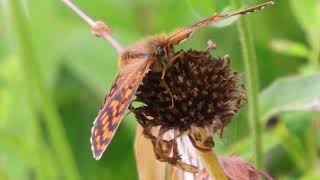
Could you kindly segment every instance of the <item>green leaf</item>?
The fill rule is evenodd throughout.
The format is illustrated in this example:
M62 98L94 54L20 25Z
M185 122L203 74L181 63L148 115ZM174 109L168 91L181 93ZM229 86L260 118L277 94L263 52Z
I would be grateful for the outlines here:
M10 9L9 17L11 17L9 24L12 28L12 38L17 46L16 51L18 55L19 68L21 68L19 72L22 72L20 77L22 80L23 90L24 94L21 96L26 97L27 101L26 107L22 109L29 111L27 111L31 118L35 120L29 127L21 126L26 129L33 128L31 131L37 134L39 136L34 136L40 143L41 133L39 125L41 126L40 119L46 120L45 121L51 143L56 155L61 167L60 169L65 173L66 179L79 179L78 171L76 170L76 166L64 133L63 127L53 100L51 92L47 89L46 82L42 77L41 68L38 67L38 57L32 47L35 47L32 40L32 33L29 33L29 26L28 21L24 12L25 7L17 1L9 1L7 8ZM40 110L43 114L43 118L38 118L37 112ZM42 158L42 155L38 153L38 158ZM40 175L44 171L38 171ZM35 99L37 99L39 104L37 104ZM39 105L40 109L37 109L37 105ZM41 170L41 167L36 169Z
M213 0L204 0L200 1L196 0L187 0L187 2L192 12L197 18L201 18L202 19L214 13L215 9L216 10L214 5L212 1Z
M310 53L308 47L307 47L303 44L300 43L282 39L276 39L271 42L271 48L278 53L290 56L303 58L307 59Z
M87 27L79 28L75 31L71 31L69 37L64 40L64 46L62 50L62 53L66 59L65 63L76 76L77 76L95 92L97 92L99 96L104 96L107 91L111 86L116 76L118 59L116 52L110 44L103 40L95 37L91 34Z
M302 180L319 180L320 178L320 173L318 172L313 172L312 174L304 175L306 176L302 177Z
M299 74L303 75L314 74L314 72L317 72L318 70L317 66L313 65L315 64L307 63L309 64L302 64L299 68L298 70Z
M9 157L4 159L6 160L0 163L5 167L8 176L12 179L20 179L26 176L29 171L26 167L30 167L35 169L34 176L43 179L54 179L55 175L54 168L54 164L46 145L37 140L42 137L35 135L33 127L32 129L33 120L30 116L31 112L30 107L28 104L25 91L21 91L23 88L20 71L18 64L17 57L13 56L6 57L0 64L3 69L0 73L0 75L7 84L0 90L0 143L1 148L0 156ZM37 157L33 157L34 153L38 155Z
M311 47L311 51L309 59L310 64L315 67L313 69L311 68L308 69L315 72L319 67L320 42L320 1L318 0L291 0L291 6L296 17L299 23L306 33L307 37L307 39Z
M304 76L299 76L284 78L277 80L267 88L261 92L260 97L259 113L264 123L266 123L266 120L275 114L285 111L309 111L313 110L319 101L320 97L320 73L316 73L316 74Z
M318 0L292 0L290 1L291 7L299 23L306 32L312 32L316 31L319 32L320 28L320 1Z
M27 160L30 155L31 155L30 150L27 145L24 138L20 137L12 136L6 134L2 132L0 132L0 144L1 148L0 155L1 159L0 180L2 175L1 171L3 167L3 169L6 174L7 178L4 179L15 179L13 180L24 179L28 176L29 171L28 168L32 167L31 164L31 159Z
M307 128L310 126L310 113L300 112L290 112L288 113L282 113L280 117L280 121L275 128L263 132L263 152L267 157L269 153L275 153L271 151L279 145L281 145L284 149L289 158L294 162L294 165L304 172L308 171L311 166L310 163L312 161L311 157L315 158L309 154L310 149L307 145L309 140L305 138L305 134L311 131ZM252 149L252 145L249 136L235 143L232 148L228 149L224 149L220 152L227 155L230 154L235 153L249 159L252 158L253 153Z
M226 155L229 155L233 153L234 153L247 159L253 159L253 152L254 154L252 147L252 140L249 135L248 137L244 138L241 140L235 143L234 144L231 149L227 150L224 149L224 150L220 152ZM267 153L270 149L280 142L279 139L274 136L273 135L274 131L267 131L269 132L264 132L262 135L262 140L263 146L262 144L263 149L263 153Z
M30 18L29 24L30 30L29 36L31 36L30 41L32 45L32 49L36 57L41 73L44 78L46 85L53 86L58 70L59 60L58 62L56 47L61 45L57 38L59 34L57 32L58 25L56 16L55 11L55 5L54 0L40 1L34 0L30 0L26 2L27 8L27 13Z
M280 122L276 127L275 136L279 136L278 137L281 141L281 143L285 150L286 150L293 161L297 166L302 171L306 172L308 168L307 160L309 159L305 158L306 155L304 146L296 135L292 133L284 123Z

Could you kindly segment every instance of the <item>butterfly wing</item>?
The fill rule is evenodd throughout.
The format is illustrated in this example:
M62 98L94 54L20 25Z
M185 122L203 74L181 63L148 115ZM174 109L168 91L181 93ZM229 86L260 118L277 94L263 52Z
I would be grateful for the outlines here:
M98 115L95 120L91 132L91 140L93 155L96 160L100 159L103 153L111 141L131 101L143 79L146 73L148 72L150 67L153 62L148 58L139 58L141 59L136 59L127 65L121 68L111 89L109 95L105 99L103 104L99 111Z
M199 29L215 22L217 22L233 16L240 15L244 15L248 13L263 9L266 7L274 4L271 0L270 2L264 3L263 4L248 8L249 9L242 10L235 13L229 14L225 14L221 15L217 14L216 13L206 19L203 20L193 25L173 33L170 37L169 35L168 41L173 45L176 45L180 43L184 40L190 37L192 33Z

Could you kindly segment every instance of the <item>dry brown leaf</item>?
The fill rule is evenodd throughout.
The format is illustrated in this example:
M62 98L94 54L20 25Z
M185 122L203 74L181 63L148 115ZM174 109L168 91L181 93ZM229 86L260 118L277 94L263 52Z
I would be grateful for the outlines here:
M223 167L226 175L230 180L261 180L263 176L264 177L268 180L272 180L273 178L266 173L263 173L259 171L251 164L247 161L243 159L240 157L234 156L230 156L232 157L220 157L219 160ZM195 177L190 179L199 180L215 180L215 178L210 178L209 174L208 173L205 169L203 169L198 173L197 173ZM185 179L184 179L185 175L180 173L186 173L179 169L179 170L173 167L172 169L176 169L176 171L171 171L173 172L172 177L176 177L169 180L187 180Z
M227 175L229 179L236 180L259 180L263 177L264 177L269 180L270 180L274 179L267 174L259 171L251 164L247 161L237 156L232 156L230 157L222 157L220 158L220 162L222 165L224 169L225 174Z
M165 178L165 163L156 160L156 158L154 154L153 147L150 141L144 137L142 132L142 128L139 124L136 131L136 134L135 141L134 145L136 161L139 179L142 180L164 180Z
M168 173L168 180L183 180L187 179L200 180L215 180L211 178L204 168L198 173L194 174L182 171L182 170L167 164L157 161L153 151L153 147L151 142L143 136L142 127L139 125L136 132L135 145L135 152L139 178L141 180L164 180L166 176L165 172L167 167ZM230 180L260 180L263 176L268 180L274 179L266 173L261 172L257 170L254 166L247 161L240 157L233 155L229 157L219 157L220 162L223 167L225 174ZM195 153L191 155L189 151L189 156L197 156ZM190 144L188 148L193 148Z

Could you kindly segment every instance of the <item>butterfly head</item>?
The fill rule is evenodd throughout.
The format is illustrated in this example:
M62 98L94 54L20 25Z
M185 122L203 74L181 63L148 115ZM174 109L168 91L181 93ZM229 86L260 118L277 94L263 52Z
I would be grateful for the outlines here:
M151 54L159 60L163 59L164 58L169 58L173 51L173 47L170 43L165 35L161 34L160 35L152 36L149 41L150 51L149 54Z
M174 55L174 50L173 46L168 40L167 36L163 35L155 35L157 36L153 36L146 40L147 44L148 44L148 48L144 49L146 50L146 54L149 54L152 60L153 58L154 62L151 68L153 72L154 71L161 72L163 68L164 65L168 66L169 68L170 64L168 63L170 60Z
M165 49L162 45L158 45L160 46L156 47L156 52L155 50L156 57L160 58L166 55L166 53Z
M168 40L167 36L163 34L159 34L161 35L148 36L150 37L145 38L130 46L122 55L122 60L130 60L142 58L147 58L155 62L152 68L152 70L160 71L162 68L161 69L161 64L166 63L167 60L174 54L173 50L173 46L171 44Z

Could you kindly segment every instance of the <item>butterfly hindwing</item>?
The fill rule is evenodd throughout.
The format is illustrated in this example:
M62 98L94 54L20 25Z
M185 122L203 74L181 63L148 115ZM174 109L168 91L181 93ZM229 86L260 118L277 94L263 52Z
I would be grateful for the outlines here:
M139 60L144 61L135 67L131 65L130 70L132 72L127 72L127 70L123 69L119 72L113 85L108 96L106 97L97 117L94 122L91 133L91 140L93 154L95 159L100 159L103 153L111 141L124 115L126 110L131 102L131 101L143 79L145 75L148 71L151 63L146 60Z

